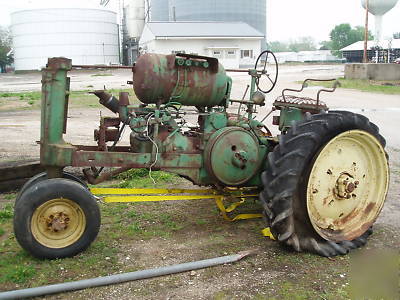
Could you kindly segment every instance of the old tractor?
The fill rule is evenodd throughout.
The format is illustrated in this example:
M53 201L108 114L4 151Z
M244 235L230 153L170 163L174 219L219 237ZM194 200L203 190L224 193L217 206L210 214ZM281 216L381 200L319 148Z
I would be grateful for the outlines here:
M298 96L295 90L286 90L273 102L273 125L278 126L280 134L274 137L264 122L266 118L257 119L256 114L265 103L266 94L274 88L278 75L278 66L274 54L266 50L258 58L254 69L228 71L248 73L251 79L243 99L231 99L232 80L216 58L182 54L170 55L146 54L140 57L132 68L134 92L141 103L132 106L127 93L121 92L117 97L104 90L94 91L102 104L116 115L112 117L102 117L99 128L95 130L95 143L91 146L69 144L62 137L66 133L70 84L67 74L73 67L70 59L52 57L43 71L42 86L40 161L46 172L34 177L25 184L16 199L14 222L15 236L21 246L36 257L53 259L72 256L86 249L98 235L101 221L97 199L84 181L63 170L67 166L82 167L89 182L95 184L131 168L145 168L149 170L161 170L177 174L199 186L208 187L226 194L233 191L250 191L258 197L266 223L276 240L291 247L296 251L307 251L328 257L344 254L365 244L372 227L382 208L387 194L389 180L388 157L384 150L385 141L374 124L362 115L344 111L332 111L319 99L321 90L316 99ZM119 145L121 134L126 128L130 128L130 145Z

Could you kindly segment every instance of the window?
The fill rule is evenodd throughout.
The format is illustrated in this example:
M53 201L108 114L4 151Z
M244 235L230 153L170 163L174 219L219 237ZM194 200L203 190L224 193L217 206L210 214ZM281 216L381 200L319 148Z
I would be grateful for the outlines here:
M253 50L241 50L241 58L247 58L245 57L252 58L253 56Z
M212 51L212 53L213 57L220 58L222 58L222 52L219 50L216 50Z
M236 56L236 51L234 50L227 50L227 58L235 58Z
M174 54L181 54L179 53L183 54L187 53L183 50L172 50L171 53Z

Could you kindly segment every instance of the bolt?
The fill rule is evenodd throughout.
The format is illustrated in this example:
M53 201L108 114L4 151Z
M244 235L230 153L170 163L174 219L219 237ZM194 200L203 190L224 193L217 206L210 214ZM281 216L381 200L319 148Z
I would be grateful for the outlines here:
M352 193L355 189L356 188L355 184L354 184L350 182L348 185L347 183L346 190L348 193Z

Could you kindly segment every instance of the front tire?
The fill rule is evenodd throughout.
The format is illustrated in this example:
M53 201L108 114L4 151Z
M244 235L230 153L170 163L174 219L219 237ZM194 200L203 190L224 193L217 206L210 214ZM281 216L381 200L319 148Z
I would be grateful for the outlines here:
M259 195L273 235L281 242L298 251L308 251L327 257L346 254L352 249L365 245L367 237L372 233L371 227L381 211L387 193L389 178L387 155L384 150L385 141L379 133L378 128L364 116L348 112L335 111L326 114L308 115L306 120L293 124L286 134L280 137L279 145L268 156L266 171L261 175L265 190Z
M49 179L38 182L27 189L21 196L14 209L14 230L16 238L21 246L35 257L50 259L69 257L73 256L83 251L91 244L98 234L100 226L100 211L96 201L91 193L79 183L65 179Z
M42 172L34 176L27 181L22 187L18 193L15 202L18 202L22 194L28 189L32 186L39 182L46 180L48 177L46 172ZM77 182L86 188L88 188L87 184L83 180L71 173L64 171L62 173L64 179L68 179Z

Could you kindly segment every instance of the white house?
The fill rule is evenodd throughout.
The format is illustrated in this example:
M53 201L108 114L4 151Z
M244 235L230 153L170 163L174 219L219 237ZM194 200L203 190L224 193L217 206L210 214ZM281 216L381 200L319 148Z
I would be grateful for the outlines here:
M142 53L156 53L165 54L178 53L195 54L205 56L210 56L218 58L225 68L236 68L253 65L255 60L261 51L261 41L264 37L264 35L246 23L238 22L150 22L145 25L139 44Z

